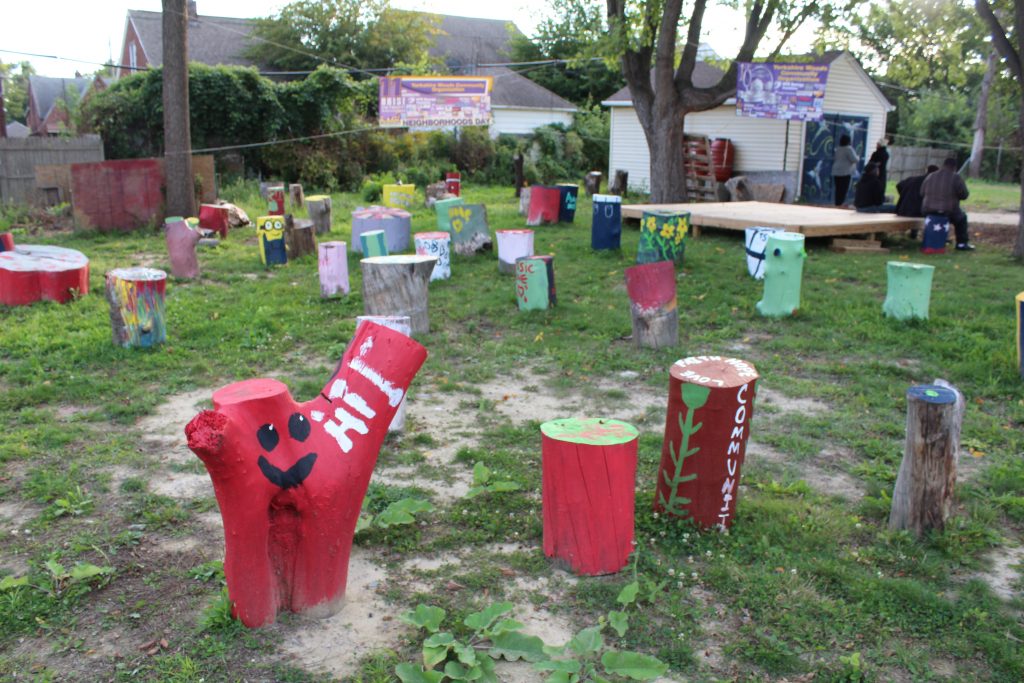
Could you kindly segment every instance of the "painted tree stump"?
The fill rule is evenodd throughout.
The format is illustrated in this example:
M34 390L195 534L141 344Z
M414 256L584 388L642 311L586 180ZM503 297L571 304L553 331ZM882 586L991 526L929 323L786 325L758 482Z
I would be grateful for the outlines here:
M515 274L516 268L516 262L519 258L534 255L534 231L527 229L513 229L509 230L496 230L498 265L499 272L505 274Z
M194 229L181 217L167 217L164 226L165 238L171 266L171 273L175 278L193 279L199 276L200 270L196 252L197 245L201 238L200 233Z
M365 231L384 230L387 253L395 253L406 251L410 244L411 222L411 214L403 209L374 206L366 208L360 207L352 212L352 243L349 247L356 253L362 253L362 243L360 237Z
M291 260L310 254L317 254L317 246L313 221L309 219L295 219L292 214L285 214L285 231L287 251Z
M592 219L591 242L592 249L599 250L619 249L621 242L622 221L621 214L621 197L614 195L594 194L592 198Z
M284 228L284 216L273 215L258 217L256 231L261 261L264 266L281 265L287 264L288 260Z
M449 209L456 206L459 206L465 203L461 197L451 197L444 199L438 199L434 205L438 231L452 232L450 212Z
M918 537L928 530L942 530L951 512L956 478L958 454L964 399L954 387L933 384L913 386L907 392L907 414L905 450L893 492L889 523L890 530L908 529Z
M538 185L531 186L527 219L527 225L534 226L545 224L553 224L558 222L561 203L561 194L558 188Z
M220 235L221 239L226 239L230 225L230 211L228 205L208 204L201 204L199 215L199 226L202 228L215 231Z
M190 448L203 462L209 472L223 520L225 544L224 571L233 615L249 628L272 624L280 611L302 612L323 618L337 610L345 593L351 547L360 509L387 427L427 354L422 345L399 333L370 322L357 330L334 375L315 399L297 404L284 384L274 379L252 379L230 385L213 393L214 409L201 412L184 428Z
M10 306L28 305L39 300L65 303L88 293L89 285L89 259L79 251L60 247L44 245L15 245L12 238L3 244L10 244L10 248L0 251L0 304Z
M613 179L608 189L608 193L620 196L625 195L628 190L628 171L617 169L614 173Z
M601 172L593 171L587 174L584 179L584 185L586 193L592 197L600 193L600 188L603 176Z
M309 218L313 221L316 234L319 235L329 233L332 227L332 201L330 196L326 195L313 195L305 198L305 202Z
M578 202L579 186L576 184L557 184L560 196L559 212L558 221L561 223L573 223Z
M887 265L887 295L883 305L883 315L899 320L918 319L927 319L929 315L930 295L934 270L935 266L894 261L889 261Z
M372 322L402 334L407 337L411 337L411 325L409 316L356 316L356 330L367 322ZM388 427L388 432L403 432L406 414L407 397L403 396L402 400L397 409L393 418Z
M382 230L369 230L361 233L359 237L361 253L366 257L381 256L385 256L389 255L386 238L386 233Z
M447 192L457 197L461 195L461 174L457 172L447 172L445 175L445 188Z
M759 280L764 279L765 255L766 245L771 235L780 232L785 232L782 228L766 227L753 227L744 229L745 237L745 250L748 272L754 279Z
M520 188L519 199L519 214L523 216L528 216L532 193L532 188L528 186Z
M654 508L677 517L691 518L700 527L725 529L731 526L736 511L741 473L753 410L758 374L753 365L743 360L713 356L695 356L677 361L670 369L668 406L661 462Z
M318 253L318 270L320 282L321 297L328 298L337 295L338 293L349 294L350 290L346 245L343 241L320 242Z
M428 282L436 261L434 257L418 255L391 255L365 258L360 261L365 315L409 316L413 334L429 334Z
M14 239L12 233L9 232L0 233L0 252L9 251L13 251L15 247Z
M762 299L756 304L757 311L762 315L768 317L783 317L791 315L799 308L803 266L806 256L804 245L804 234L781 232L770 235L766 245L764 276L764 291Z
M636 265L625 270L627 292L630 300L633 336L634 343L639 347L650 348L659 348L675 346L678 342L678 326L677 292L674 265L667 260L653 263Z
M279 216L283 216L285 212L285 189L283 185L267 187L268 215Z
M385 207L409 210L414 205L416 185L392 184L384 184L382 191L382 201Z
M1016 340L1018 367L1019 373L1024 379L1024 292L1020 292L1015 298L1016 318Z
M941 254L945 253L949 234L949 220L946 216L937 214L928 214L925 219L922 236L921 252L925 254Z
M455 253L462 255L472 255L483 250L490 249L492 245L486 207L482 204L462 204L448 207L448 211L452 246Z
M113 343L124 348L148 348L164 343L166 339L165 306L166 273L161 270L143 267L116 268L106 273L106 296L109 304Z
M590 576L615 573L625 567L633 550L635 490L639 431L632 425L617 420L589 418L569 418L542 423L542 480L543 542L545 555L565 563L576 573Z
M289 184L289 191L290 205L293 211L303 208L304 204L304 194L302 184L291 183L293 184Z
M680 267L683 263L686 243L684 239L689 231L690 214L686 212L676 212L664 210L643 211L636 263L640 264L661 261L671 261Z
M550 307L556 305L556 295L553 265L553 256L547 255L534 255L517 258L516 263L516 299L519 310L546 310Z
M416 254L428 256L436 258L436 263L430 275L430 281L446 279L451 277L451 235L445 232L434 231L414 234L414 242Z

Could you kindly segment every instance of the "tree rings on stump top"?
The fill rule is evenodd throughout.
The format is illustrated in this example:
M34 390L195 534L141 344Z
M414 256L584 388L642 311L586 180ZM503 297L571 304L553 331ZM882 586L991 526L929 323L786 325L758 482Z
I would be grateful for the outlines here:
M617 572L625 566L633 549L635 489L635 480L639 431L632 425L617 420L590 418L568 418L542 423L542 463L543 539L545 555L564 562L577 574L597 575Z
M360 262L363 280L364 311L366 315L406 315L410 317L413 334L429 333L428 296L428 283L436 261L435 257L420 255L390 255L364 258Z

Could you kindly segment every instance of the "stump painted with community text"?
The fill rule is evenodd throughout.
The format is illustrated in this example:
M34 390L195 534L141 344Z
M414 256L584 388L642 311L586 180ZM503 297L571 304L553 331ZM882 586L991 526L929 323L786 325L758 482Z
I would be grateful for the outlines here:
M403 209L374 206L366 208L360 207L352 212L351 248L353 252L369 255L362 251L362 242L360 238L363 233L378 230L384 231L387 253L391 254L404 251L409 249L411 229L411 214Z
M332 297L340 293L348 294L350 290L346 245L343 241L320 242L318 250L318 271L320 282L321 297L326 298Z
M668 406L664 439L654 509L674 516L691 519L700 527L726 529L732 524L736 510L741 474L753 411L758 373L752 364L744 360L714 356L696 356L677 361L670 369Z
M636 265L625 270L626 287L630 303L634 344L646 348L660 348L674 346L678 343L678 330L679 324L677 304L677 291L674 265L667 260L653 263Z
M330 196L326 195L313 195L305 198L305 203L309 218L314 222L316 235L320 235L330 232L332 225L332 201Z
M89 260L84 254L76 250L46 245L16 245L11 238L0 242L5 243L5 249L0 251L0 304L8 306L28 305L39 300L66 303L89 292Z
M619 249L621 244L622 221L621 212L621 197L615 195L595 194L592 199L592 214L591 247L595 250L604 250Z
M534 231L529 229L496 230L498 265L499 273L508 274L515 274L517 258L534 255Z
M799 308L803 267L806 256L803 234L784 232L771 234L766 244L765 259L764 290L762 299L756 304L756 309L763 317L783 317L791 315Z
M200 233L189 225L183 217L167 217L164 225L165 239L171 266L171 273L174 277L184 279L193 279L199 276L200 272L196 249L201 237Z
M935 266L894 261L889 261L887 265L887 295L882 307L884 315L898 320L925 319L929 318L930 294Z
M617 420L592 418L568 418L542 423L542 480L543 542L545 555L565 563L578 575L600 575L618 572L626 565L633 550L635 490L639 431L632 425Z
M411 326L409 316L364 316L356 316L356 330L367 322L372 322L400 333L411 338ZM393 418L388 427L388 432L403 432L405 422L407 397L403 396L402 400L398 407Z
M640 228L640 238L638 243L637 262L641 264L662 261L671 261L680 267L683 263L686 245L685 238L689 232L690 216L689 212L676 212L667 210L643 211Z
M322 617L335 612L345 594L351 546L362 503L386 431L408 387L427 356L425 348L406 336L371 322L357 330L333 376L313 401L296 403L283 383L273 379L254 379L232 384L213 393L213 410L202 411L185 428L189 448L202 460L210 475L223 521L225 545L224 572L233 615L249 628L272 624L279 612L292 611Z
M409 316L412 335L429 333L428 283L436 261L435 257L418 255L390 255L364 258L360 261L365 315Z
M415 250L418 255L430 256L436 258L436 263L430 277L430 281L446 279L451 278L451 237L449 233L437 231L416 233L414 239Z
M519 310L546 310L556 304L556 296L553 265L553 256L547 255L535 255L518 258L516 262L516 299Z
M265 266L278 265L284 265L288 262L283 216L272 215L257 218L256 231L261 261Z
M165 297L167 274L161 270L143 267L114 268L105 275L106 296L109 304L113 343L124 348L149 348L166 342Z
M907 413L905 449L893 492L889 523L890 530L908 530L918 537L930 530L942 530L951 512L956 479L959 444L963 412L963 399L958 390L948 385L931 384L914 386L907 391Z

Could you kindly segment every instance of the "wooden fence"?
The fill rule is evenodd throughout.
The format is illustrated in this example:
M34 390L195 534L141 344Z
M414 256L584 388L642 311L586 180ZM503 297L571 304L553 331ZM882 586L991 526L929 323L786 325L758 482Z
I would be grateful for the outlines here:
M944 159L951 156L955 157L956 153L945 149L921 147L905 147L889 146L890 157L887 167L887 176L889 180L898 181L906 177L924 174L927 166L931 164L941 166Z
M36 166L68 165L74 163L104 161L103 142L97 134L72 138L49 137L33 137L17 139L7 138L0 139L0 203L31 204L41 206L62 201L70 201L70 197L63 197L36 186Z

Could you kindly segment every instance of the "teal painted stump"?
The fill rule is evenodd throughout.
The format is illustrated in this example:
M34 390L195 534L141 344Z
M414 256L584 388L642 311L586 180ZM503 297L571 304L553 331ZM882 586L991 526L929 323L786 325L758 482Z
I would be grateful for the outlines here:
M935 266L891 261L887 265L887 295L883 305L884 315L898 320L925 319L929 318L930 294Z
M764 291L762 299L756 305L756 309L763 317L784 317L790 315L799 308L801 289L803 264L806 257L803 234L785 232L771 235L765 247Z

